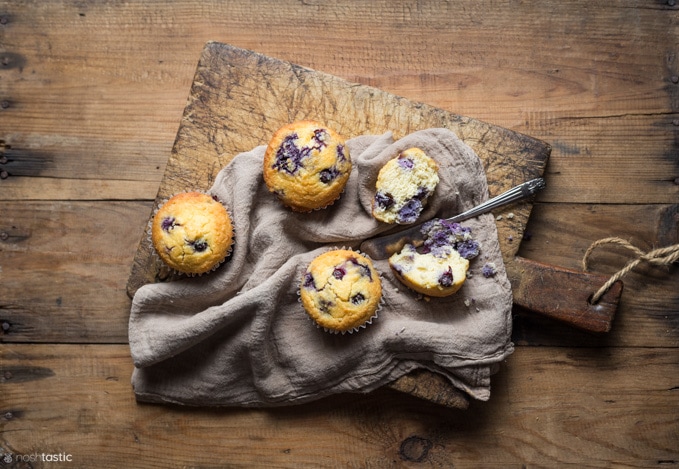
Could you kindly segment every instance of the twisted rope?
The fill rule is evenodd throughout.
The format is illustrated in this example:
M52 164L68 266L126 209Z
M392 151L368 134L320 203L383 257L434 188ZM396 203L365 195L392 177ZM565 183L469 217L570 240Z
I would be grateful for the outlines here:
M647 262L654 265L669 265L675 262L679 261L679 244L674 245L645 252L623 239L616 237L611 237L599 240L595 242L589 247L584 256L582 262L584 271L588 269L588 261L591 254L597 247L606 244L616 244L624 247L634 252L637 257L629 262L620 270L612 276L609 279L592 297L592 303L596 304L599 300L615 282L619 280L632 270L642 262Z

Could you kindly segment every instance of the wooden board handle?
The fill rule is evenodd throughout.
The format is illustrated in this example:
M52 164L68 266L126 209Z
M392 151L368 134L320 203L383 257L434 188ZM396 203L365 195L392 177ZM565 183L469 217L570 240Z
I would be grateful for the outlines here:
M623 288L622 281L615 282L597 304L591 304L590 299L597 290L607 281L609 277L564 268L516 257L507 270L514 296L514 304L535 313L541 314L590 332L601 333L610 331Z

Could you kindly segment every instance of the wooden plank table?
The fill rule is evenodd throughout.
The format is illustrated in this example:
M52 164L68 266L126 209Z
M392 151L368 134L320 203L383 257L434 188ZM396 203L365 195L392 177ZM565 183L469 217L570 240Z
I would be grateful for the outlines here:
M0 449L15 459L8 467L444 467L679 467L679 287L677 266L640 265L624 278L625 288L612 331L597 337L515 309L513 339L518 347L493 378L490 402L472 401L466 410L446 408L389 388L364 395L344 395L301 406L269 410L178 408L136 404L129 383L132 365L126 340L130 301L125 291L136 250L168 162L201 50L208 41L221 41L534 137L553 146L546 173L547 187L537 198L518 254L534 260L579 270L585 250L598 239L617 235L645 251L679 243L679 108L678 7L672 1L491 2L251 2L239 1L130 2L0 1ZM589 261L593 270L611 276L635 255L619 246L601 246Z

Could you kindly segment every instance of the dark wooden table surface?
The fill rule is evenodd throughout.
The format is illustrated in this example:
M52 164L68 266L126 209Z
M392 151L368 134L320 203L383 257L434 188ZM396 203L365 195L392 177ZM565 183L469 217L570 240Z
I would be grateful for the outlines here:
M389 388L362 395L343 395L296 407L273 409L188 409L136 403L129 384L132 367L126 336L130 302L125 290L133 260L166 167L201 51L207 41L220 41L538 138L553 146L545 175L547 187L537 198L519 254L525 258L578 270L590 244L605 237L621 237L645 252L679 242L679 8L673 0L606 1L347 1L145 1L0 1L0 424L0 467L204 467L679 467L679 273L676 264L660 266L643 262L623 278L624 292L611 332L597 336L515 309L513 335L516 349L493 378L489 402L472 401L466 410L447 408ZM591 254L590 270L609 276L625 266L637 254L617 245L604 245Z

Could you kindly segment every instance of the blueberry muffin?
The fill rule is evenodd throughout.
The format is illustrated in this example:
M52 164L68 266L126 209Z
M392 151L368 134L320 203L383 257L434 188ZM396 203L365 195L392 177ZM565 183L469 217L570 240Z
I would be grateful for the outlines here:
M161 260L174 270L188 274L201 274L209 271L222 262L230 252L233 242L233 228L228 211L222 204L209 195L198 192L186 192L174 196L161 206L153 218L151 228L151 238L153 246Z
M378 175L372 211L373 216L378 220L387 223L410 224L416 221L439 182L438 169L437 163L419 148L411 148L402 152L396 157L387 162L381 169Z
M403 283L415 291L428 296L443 297L451 295L458 291L466 281L470 260L479 255L479 247L478 242L474 240L470 229L457 223L452 223L445 220L435 219L423 225L422 232L424 239L424 244L418 248L411 244L406 244L400 252L393 255L389 258L389 264L396 277Z
M349 151L343 138L334 131L314 121L299 121L284 126L275 132L265 151L263 166L263 176L268 189L279 197L283 204L298 212L306 212L326 207L339 198L344 189L351 172L352 165Z
M302 277L300 289L300 299L308 315L321 327L330 332L338 333L353 332L370 322L376 315L381 302L382 292L381 280L370 259L352 250L336 249L319 255L310 263Z

